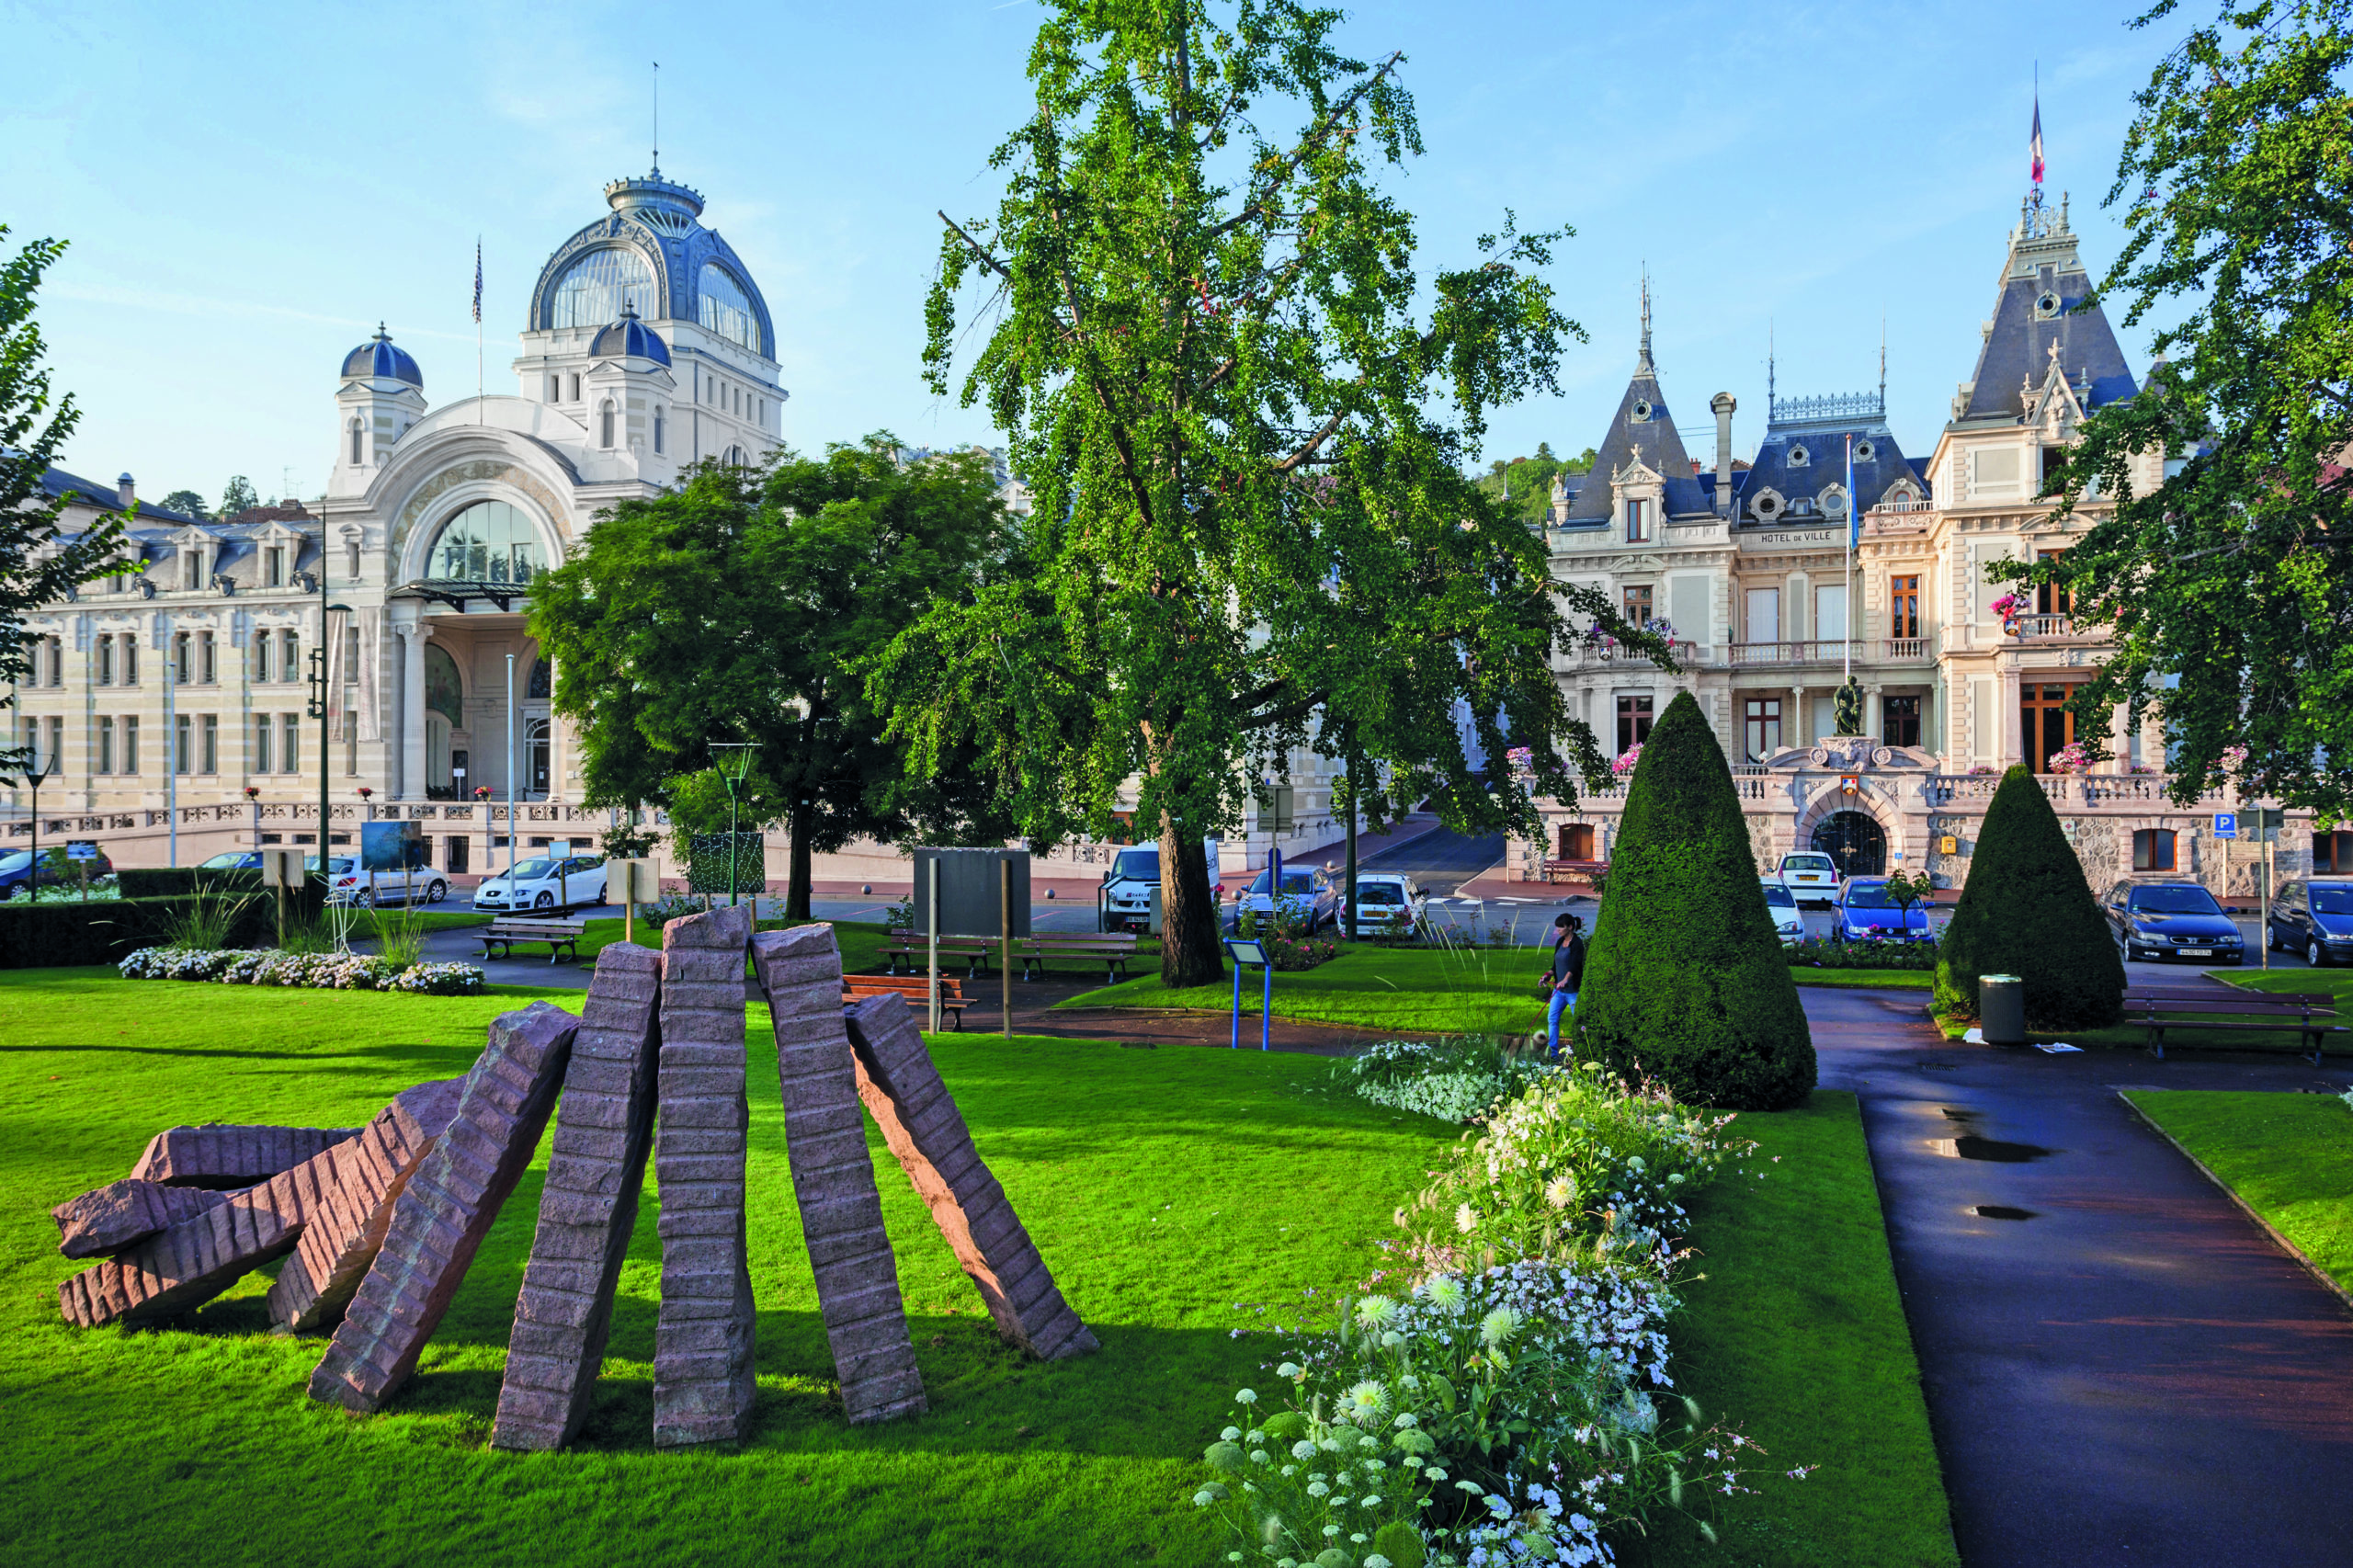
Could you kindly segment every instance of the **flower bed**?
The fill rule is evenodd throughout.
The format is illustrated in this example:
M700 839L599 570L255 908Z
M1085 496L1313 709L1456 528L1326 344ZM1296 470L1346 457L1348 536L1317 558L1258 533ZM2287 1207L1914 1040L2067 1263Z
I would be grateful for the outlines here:
M349 954L297 954L270 950L208 949L151 948L136 950L119 961L119 970L127 979L160 979L288 987L402 992L435 995L481 994L484 985L484 971L477 966L460 963L419 963L401 968L379 957Z
M1495 1037L1464 1036L1439 1041L1384 1040L1354 1056L1336 1070L1336 1074L1349 1081L1357 1096L1377 1105L1427 1115L1441 1120L1462 1123L1479 1120L1500 1100L1510 1098L1558 1069L1534 1057L1515 1055Z
M1937 966L1938 948L1937 942L1886 940L1841 944L1810 937L1784 948L1792 967L1924 971L1933 971Z
M1274 935L1264 938L1265 949L1276 971L1289 972L1310 970L1337 956L1338 943L1331 938Z

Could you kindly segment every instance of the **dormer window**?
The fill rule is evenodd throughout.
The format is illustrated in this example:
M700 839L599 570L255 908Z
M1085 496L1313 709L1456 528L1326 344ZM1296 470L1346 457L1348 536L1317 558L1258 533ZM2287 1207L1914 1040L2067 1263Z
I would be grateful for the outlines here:
M183 545L182 550L183 570L183 590L195 591L201 586L201 562L193 545Z
M1799 467L1807 466L1810 461L1810 455L1806 448L1802 445L1792 445L1789 449L1786 460L1787 465L1790 467Z
M1626 501L1626 538L1629 542L1647 542L1652 537L1651 502L1644 498L1636 498Z
M1768 489L1760 493L1751 505L1752 512L1761 521L1768 524L1778 519L1785 509L1786 504L1777 493Z
M1646 400L1638 399L1632 404L1629 414L1631 422L1639 423L1647 422L1651 419L1654 411L1652 403Z
M280 547L271 547L264 551L265 572L265 585L271 588L278 588L284 585L284 550Z
M1868 462L1873 460L1876 455L1875 446L1869 438L1857 441L1854 449L1854 459L1859 462Z

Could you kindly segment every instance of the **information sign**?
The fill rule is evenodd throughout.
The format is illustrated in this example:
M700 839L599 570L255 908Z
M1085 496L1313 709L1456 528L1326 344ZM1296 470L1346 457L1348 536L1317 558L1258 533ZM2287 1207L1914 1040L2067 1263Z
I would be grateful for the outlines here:
M69 840L66 846L66 854L69 861L94 861L99 858L98 846L96 841L81 840Z
M2219 812L2214 814L2212 831L2217 839L2234 839L2237 835L2237 817L2235 812Z

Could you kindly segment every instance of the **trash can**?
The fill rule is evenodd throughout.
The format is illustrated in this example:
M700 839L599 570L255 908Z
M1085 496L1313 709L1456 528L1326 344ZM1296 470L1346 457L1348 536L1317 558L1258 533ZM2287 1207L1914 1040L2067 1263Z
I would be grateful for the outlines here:
M2023 1015L2023 983L2020 977L2010 974L1984 974L1980 980L1979 1008L1982 1038L1988 1045L2024 1046L2027 1042Z

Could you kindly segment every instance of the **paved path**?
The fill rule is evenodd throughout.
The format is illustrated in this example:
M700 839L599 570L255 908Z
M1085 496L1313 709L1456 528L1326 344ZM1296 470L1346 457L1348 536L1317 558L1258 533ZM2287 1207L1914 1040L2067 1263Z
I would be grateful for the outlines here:
M2320 1565L2353 1562L2353 1535L2337 1501L2353 1494L2353 1316L2117 1098L2120 1086L2342 1091L2353 1074L2284 1059L2208 1059L2177 1051L2165 1062L2112 1051L2058 1056L1945 1044L1920 1016L1920 993L1803 990L1826 1086L1858 1091L1964 1562L1975 1568L2033 1564Z

